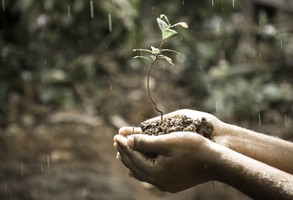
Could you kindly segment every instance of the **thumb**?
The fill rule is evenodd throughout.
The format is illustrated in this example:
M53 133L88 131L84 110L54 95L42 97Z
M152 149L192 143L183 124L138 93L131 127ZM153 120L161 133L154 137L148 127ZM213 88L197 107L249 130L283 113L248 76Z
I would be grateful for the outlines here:
M166 135L158 136L153 136L141 134L136 134L138 135L132 135L127 138L127 144L130 149L131 149L145 153L153 153L166 155L168 152L170 148L170 143L168 146L168 143Z

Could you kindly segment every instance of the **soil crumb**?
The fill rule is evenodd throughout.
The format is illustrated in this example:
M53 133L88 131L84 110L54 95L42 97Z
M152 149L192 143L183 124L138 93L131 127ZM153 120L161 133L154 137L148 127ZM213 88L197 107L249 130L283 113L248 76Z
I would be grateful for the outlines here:
M202 118L201 120L195 120L190 118L185 115L176 115L176 116L164 119L162 123L159 119L159 121L145 121L140 124L140 126L144 134L153 135L160 135L167 134L173 132L181 132L179 131L188 132L194 132L199 134L209 139L211 139L211 135L214 129L212 123L206 120L206 118Z

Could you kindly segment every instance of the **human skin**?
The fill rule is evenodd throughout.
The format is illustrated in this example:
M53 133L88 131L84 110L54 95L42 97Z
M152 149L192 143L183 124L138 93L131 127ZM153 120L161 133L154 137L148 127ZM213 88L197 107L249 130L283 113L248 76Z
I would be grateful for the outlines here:
M212 132L211 139L215 142L231 149L237 152L259 161L262 162L286 172L293 174L293 143L288 141L283 140L278 138L259 133L240 127L223 122L214 116L208 113L187 109L183 109L177 111L166 114L164 118L170 117L176 115L185 115L193 119L198 119L205 118L212 123L214 127L214 131ZM140 128L135 128L135 132L133 132L133 127L124 127L120 129L119 134L125 135L129 135L133 133L141 133ZM153 121L160 120L160 117L156 117L147 121Z
M293 177L290 173L292 160L290 157L281 159L285 164L281 164L275 163L273 158L262 158L267 156L288 156L292 148L291 144L276 138L270 137L250 131L234 126L223 123L214 116L207 113L189 110L181 110L168 114L166 117L179 114L184 114L195 119L204 117L213 124L215 129L212 135L215 142L209 140L197 134L185 132L177 133L171 133L167 135L157 136L152 136L137 134L142 131L138 128L129 127L121 128L118 135L114 137L115 145L119 153L118 156L126 167L130 169L132 175L139 180L149 182L164 191L177 192L207 181L216 180L226 183L242 191L253 198L262 199L292 199L293 195ZM267 152L266 141L273 145L272 149L282 148L286 151L272 152L272 155ZM243 147L231 146L230 141L236 141L239 146L243 145ZM249 140L256 143L253 147L246 145ZM158 157L148 157L149 153L156 154ZM242 140L238 138L234 138L239 135L246 140ZM270 166L267 164L274 164L274 167ZM238 153L237 150L245 153ZM263 156L258 155L258 153L263 154ZM261 141L266 144L260 144ZM218 142L223 145L216 144Z

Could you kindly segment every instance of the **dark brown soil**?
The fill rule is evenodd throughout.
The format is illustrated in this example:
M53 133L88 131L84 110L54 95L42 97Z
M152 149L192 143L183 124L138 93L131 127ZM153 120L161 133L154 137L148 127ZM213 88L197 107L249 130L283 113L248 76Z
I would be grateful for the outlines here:
M194 132L199 134L207 138L211 139L211 135L214 129L212 123L206 120L206 118L202 118L201 120L195 120L191 118L184 115L178 115L169 118L165 118L161 123L160 119L159 121L150 121L152 122L146 121L141 123L140 126L144 134L153 135L160 135L167 134L173 132L178 132L182 131L187 132Z

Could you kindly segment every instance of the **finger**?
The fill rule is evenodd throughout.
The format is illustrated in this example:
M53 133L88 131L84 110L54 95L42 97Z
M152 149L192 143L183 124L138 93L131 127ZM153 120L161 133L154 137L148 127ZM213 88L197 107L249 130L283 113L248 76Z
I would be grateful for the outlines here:
M121 162L133 173L131 175L135 178L141 181L147 181L149 176L148 177L147 169L149 169L147 165L145 165L147 161L147 160L144 155L138 152L127 149L124 148L118 145L117 148L118 151L121 159L120 158ZM132 151L132 153L130 152L127 151Z
M164 155L168 155L169 150L170 148L170 143L169 145L168 140L170 137L169 135L153 136L146 135L142 134L136 134L138 135L133 135L127 138L127 146L131 149L145 153L152 153Z
M123 127L119 129L119 134L122 135L126 136L129 135L142 133L142 131L140 127Z
M117 159L121 161L122 160L121 155L118 151L117 153L116 155L116 159Z

